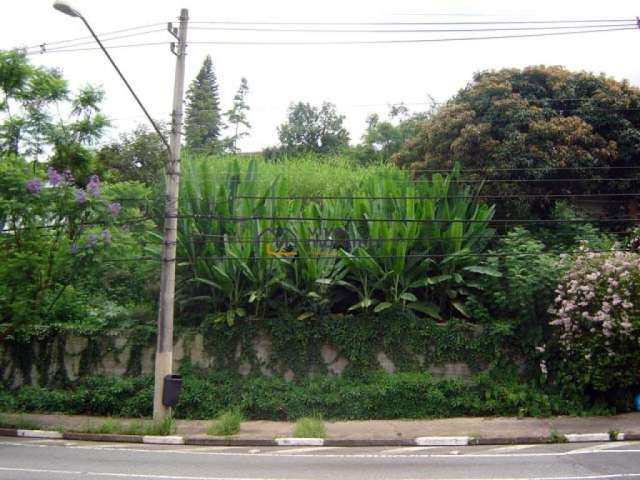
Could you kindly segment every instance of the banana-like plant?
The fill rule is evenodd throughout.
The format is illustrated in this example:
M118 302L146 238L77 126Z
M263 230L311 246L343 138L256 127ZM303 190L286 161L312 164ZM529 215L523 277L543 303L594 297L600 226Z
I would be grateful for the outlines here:
M474 277L497 273L481 267L477 254L492 235L489 225L495 208L478 202L475 191L457 181L457 169L447 176L434 175L430 180L415 182L405 172L390 170L378 178L362 178L334 198L319 201L288 198L292 180L280 176L267 181L260 177L256 160L243 165L237 161L225 162L223 174L207 159L185 161L178 238L181 274L190 280L182 284L181 295L187 301L201 304L211 319L231 324L249 313L260 317L282 308L294 309L302 319L334 310L347 299L354 299L344 309L350 311L371 309L379 313L393 306L408 308L437 319L453 315L465 315L464 300L475 289Z

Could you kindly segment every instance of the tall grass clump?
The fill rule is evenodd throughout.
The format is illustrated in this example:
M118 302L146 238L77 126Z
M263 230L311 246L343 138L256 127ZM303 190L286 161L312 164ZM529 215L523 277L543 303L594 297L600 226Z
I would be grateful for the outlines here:
M296 421L293 432L293 437L300 438L326 438L326 429L322 418L318 416L313 416L311 417L304 417Z
M414 181L408 173L389 166L357 167L337 159L321 161L310 157L276 163L255 160L199 157L185 161L181 194L178 245L185 281L180 292L183 302L196 303L210 320L230 324L246 316L263 317L284 308L296 312L301 319L328 312L371 310L379 312L391 307L407 308L437 319L454 315L466 315L463 305L465 297L471 294L477 275L498 275L481 264L476 253L484 248L492 233L488 225L495 209L476 200L477 190L459 183L457 170L448 176L434 175L430 180Z
M208 434L214 436L229 436L239 433L241 424L244 419L240 409L232 409L219 414L207 431Z

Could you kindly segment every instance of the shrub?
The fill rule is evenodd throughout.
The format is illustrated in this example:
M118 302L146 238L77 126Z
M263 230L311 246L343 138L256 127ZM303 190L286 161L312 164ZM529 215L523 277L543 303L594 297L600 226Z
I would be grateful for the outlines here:
M501 277L484 277L483 282L483 293L478 300L470 302L469 307L470 313L475 320L486 325L487 340L493 344L494 359L503 358L512 364L514 354L519 358L529 359L536 356L534 348L543 342L549 328L548 323L550 315L547 311L553 297L553 292L562 274L563 264L557 254L547 252L545 244L534 238L530 232L521 227L516 227L501 239L486 260L486 266L501 273Z
M293 437L300 438L324 438L326 435L326 431L322 417L314 416L316 417L305 417L298 420L295 424L293 432Z
M229 436L239 433L241 424L243 420L243 415L239 409L232 409L221 413L215 420L207 432L209 435L216 436Z
M319 376L289 382L281 378L244 377L226 374L205 375L193 373L184 376L185 388L212 393L202 397L181 398L174 412L182 418L212 418L210 401L217 405L237 405L249 419L287 420L320 415L326 419L363 419L430 418L463 416L520 415L542 416L560 414L607 413L613 409L600 407L594 408L579 399L566 399L551 390L547 392L535 384L523 382L520 373L504 369L481 374L465 382L456 379L436 380L428 373L364 374L354 378L345 377ZM120 382L134 388L128 394L146 400L133 403L124 394L109 403L109 411L100 411L104 415L141 417L150 415L152 402L151 377L131 384L127 381L109 378L101 379L93 378L94 389L88 389L85 382L66 390L52 390L30 387L19 388L0 398L0 410L27 412L59 412L81 414L97 414L91 408L95 401L93 390L104 390L98 383L105 382L113 392L113 386ZM126 426L126 432L137 434L171 430L173 425L147 426L142 420Z
M583 393L605 394L623 399L623 403L631 406L631 395L640 385L640 357L638 353L640 338L640 258L637 253L615 251L604 253L582 253L575 257L571 268L557 287L557 296L550 310L553 316L551 323L557 340L559 361L557 368L559 384L574 385Z

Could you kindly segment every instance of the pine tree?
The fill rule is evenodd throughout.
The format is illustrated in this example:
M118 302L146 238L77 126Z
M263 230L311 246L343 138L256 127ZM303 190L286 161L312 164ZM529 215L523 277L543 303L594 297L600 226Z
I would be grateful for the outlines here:
M249 90L247 80L243 77L240 85L235 96L234 96L232 108L225 113L230 127L234 128L234 133L228 139L229 148L234 152L238 152L237 144L238 140L250 134L248 131L240 131L241 126L248 130L251 126L247 118L247 113L250 108L246 102L246 96Z
M187 102L185 126L186 144L190 149L199 150L203 149L214 151L220 148L219 138L223 125L221 115L217 80L212 62L211 56L207 55L198 74L191 84L187 93Z

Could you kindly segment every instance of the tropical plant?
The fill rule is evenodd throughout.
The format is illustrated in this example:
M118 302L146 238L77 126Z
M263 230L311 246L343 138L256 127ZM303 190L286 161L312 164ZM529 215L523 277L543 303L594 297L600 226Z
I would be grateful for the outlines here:
M475 201L470 187L460 187L455 180L457 172L448 177L437 175L429 182L413 182L405 172L389 170L384 178L370 179L357 177L353 184L334 197L319 199L291 196L288 179L273 176L270 184L259 183L261 169L268 169L270 164L251 161L245 169L239 162L227 163L224 175L207 160L186 161L183 177L179 245L183 278L182 291L185 304L197 302L211 319L232 324L250 313L259 316L286 306L297 311L300 319L339 309L346 311L373 309L379 312L395 305L437 318L467 314L463 306L465 299L473 294L475 276L499 274L493 270L479 265L478 251L482 250L492 235L488 227L494 208Z

